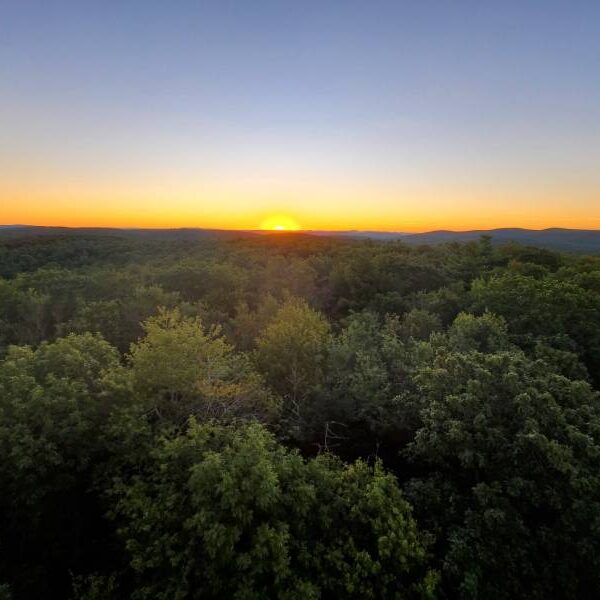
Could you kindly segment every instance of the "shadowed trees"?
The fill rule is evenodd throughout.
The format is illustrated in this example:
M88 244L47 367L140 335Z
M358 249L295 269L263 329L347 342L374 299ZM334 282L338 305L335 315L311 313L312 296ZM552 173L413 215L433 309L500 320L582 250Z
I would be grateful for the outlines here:
M45 239L0 248L0 393L0 597L124 600L128 598L596 598L600 593L600 401L598 389L600 346L600 260L511 245L499 247L489 240L429 247L288 235L273 238L206 240Z

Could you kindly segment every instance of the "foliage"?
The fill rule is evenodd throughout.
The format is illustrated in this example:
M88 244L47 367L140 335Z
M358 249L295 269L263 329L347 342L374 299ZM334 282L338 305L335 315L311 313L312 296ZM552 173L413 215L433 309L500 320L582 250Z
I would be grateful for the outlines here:
M490 239L434 247L303 235L200 237L185 231L163 235L62 235L0 240L0 598L65 598L123 600L130 598L399 598L422 596L446 598L596 598L600 593L600 257L562 254L513 244L497 245Z
M315 392L323 381L330 340L330 327L324 318L302 301L292 299L285 303L278 311L257 340L256 361L267 382L284 400L284 416L294 431L304 429L309 418L310 404Z
M318 598L322 597L373 598L414 595L431 591L436 578L421 571L426 554L408 507L393 478L376 465L373 469L361 461L348 467L327 454L308 461L278 445L275 439L257 424L236 428L192 424L185 435L161 441L152 454L150 471L118 485L115 515L121 523L121 532L139 579L133 598Z
M429 365L421 366L415 376L418 387L417 407L422 421L407 452L412 462L419 465L422 474L408 483L409 495L423 524L436 533L440 546L440 559L450 586L468 597L510 598L523 595L530 597L581 597L600 584L600 479L597 465L600 455L600 396L585 383L554 374L543 361L529 359L517 351L498 351L486 354L474 350L463 353L440 348Z
M118 352L100 338L89 333L41 344L36 351L28 347L12 347L0 367L0 529L0 575L7 579L9 574L16 594L34 593L35 586L42 584L42 590L67 579L67 568L77 568L81 561L85 561L87 549L78 548L78 540L85 535L92 541L101 533L97 522L91 515L94 501L86 495L92 466L104 452L99 433L112 404L104 394L107 373L118 364Z
M183 318L178 310L170 311L160 310L158 315L147 320L144 325L145 337L131 347L130 357L134 390L161 419L166 419L176 424L185 422L191 414L205 419L244 416L266 419L277 410L277 402L263 387L261 378L252 368L248 359L235 353L216 327L205 333L200 318Z
M479 280L474 283L472 293L474 307L479 310L484 308L504 317L515 340L526 348L540 339L552 346L562 350L573 350L578 353L591 374L597 376L600 371L600 295L595 290L582 288L574 283L552 276L541 279L515 274L505 274L488 280Z

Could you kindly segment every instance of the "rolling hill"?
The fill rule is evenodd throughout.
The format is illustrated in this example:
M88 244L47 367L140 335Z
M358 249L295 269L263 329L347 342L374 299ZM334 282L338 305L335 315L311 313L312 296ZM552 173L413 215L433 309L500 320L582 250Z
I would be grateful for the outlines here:
M411 244L435 244L478 240L483 235L491 236L493 243L504 243L515 242L526 245L573 252L600 253L600 230L589 230L554 228L538 230L515 228L501 228L488 230L457 231L441 230L414 234L402 232L354 231L309 231L297 232L297 235L307 235L323 237L336 237L385 241L399 240ZM144 239L229 239L272 234L264 231L203 229L199 228L163 229L84 228L53 227L18 225L0 225L0 239L13 239L23 237L69 235L103 235L133 237Z

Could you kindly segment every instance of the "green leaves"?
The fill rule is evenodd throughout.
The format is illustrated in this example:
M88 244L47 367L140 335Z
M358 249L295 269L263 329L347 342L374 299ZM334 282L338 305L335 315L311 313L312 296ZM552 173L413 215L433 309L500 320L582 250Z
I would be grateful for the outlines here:
M94 436L106 413L105 401L101 400L104 376L118 364L119 357L116 351L102 339L91 334L73 335L53 343L44 343L35 351L27 347L12 347L0 367L0 450L2 458L0 471L5 490L9 490L14 504L36 502L50 489L64 484L58 474L64 469L64 476L75 477L78 470L85 468L94 452ZM48 476L55 469L59 469L56 479ZM45 485L40 488L38 479L43 479Z
M145 337L131 347L130 360L134 389L148 408L154 410L160 418L178 425L183 425L191 414L202 418L232 418L242 416L268 419L277 413L277 402L266 390L259 375L253 370L248 359L236 353L215 328L205 331L199 318L184 318L179 311L161 310L157 316L149 319L144 325Z
M458 598L575 598L597 596L600 585L600 401L597 393L600 338L600 261L516 246L497 247L490 240L433 247L288 236L221 242L30 241L2 253L10 280L0 280L0 577L0 594L24 597L124 598L402 598L416 596Z
M600 453L600 395L583 382L571 381L554 373L543 361L532 361L517 351L484 354L479 352L458 353L440 348L431 366L420 368L415 378L422 396L416 401L422 422L408 451L412 461L424 473L407 484L407 489L423 525L437 531L447 584L467 596L513 597L524 592L534 596L579 594L597 583L600 549L595 530L586 516L600 509L600 479L597 466ZM543 564L538 563L541 554L547 557Z
M75 569L85 557L87 545L81 545L79 541L85 536L93 546L97 521L90 515L92 502L89 493L94 465L105 456L103 429L113 406L105 382L111 370L117 367L119 354L100 337L88 333L80 336L73 335L52 343L43 342L36 350L26 347L11 347L5 360L0 363L0 529L0 570L5 577L9 574L17 597L35 596L42 588L63 589L68 582L68 568Z
M505 318L513 338L525 348L530 347L540 341L558 349L577 352L593 377L597 378L600 368L600 296L595 290L580 286L569 280L563 280L559 274L537 279L517 274L508 273L486 280L478 280L474 282L472 291L473 307L477 310L489 310Z
M304 301L292 299L285 303L278 311L257 340L257 349L255 355L256 364L271 388L283 398L283 415L291 435L297 439L306 436L305 432L316 393L323 382L331 338L329 325L323 316L311 309Z
M191 424L186 434L166 441L155 450L149 472L121 488L116 512L141 585L134 597L170 598L185 597L296 597L299 589L313 598L332 595L353 598L376 598L415 594L423 586L425 550L409 510L393 478L376 465L374 469L361 462L348 466L327 455L308 461L278 445L273 436L257 425L231 427Z

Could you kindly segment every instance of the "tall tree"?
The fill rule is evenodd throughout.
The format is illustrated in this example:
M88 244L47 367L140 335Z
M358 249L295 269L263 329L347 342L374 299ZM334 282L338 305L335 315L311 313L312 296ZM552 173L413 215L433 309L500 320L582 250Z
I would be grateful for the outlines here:
M432 595L436 578L424 568L425 550L419 533L393 477L385 473L379 464L372 468L361 462L347 466L327 454L305 462L297 453L286 450L259 425L231 427L192 424L185 435L162 441L152 452L149 471L115 485L116 506L114 512L137 575L132 598L274 598L299 599L331 597L358 598L387 598Z
M257 340L256 362L268 383L284 400L284 415L296 430L302 429L306 424L316 392L323 381L331 339L330 328L323 316L310 308L304 300L291 299L284 304Z
M545 362L529 359L519 351L501 351L487 354L475 351L458 352L442 347L436 351L429 365L423 364L414 375L418 389L413 406L422 421L408 450L413 469L421 473L406 486L421 523L437 535L439 556L447 592L471 598L557 597L570 598L588 597L590 590L600 590L600 477L597 464L600 453L600 396L586 382L570 380L555 373ZM405 401L405 409L410 410L410 402Z
M191 414L203 419L214 418L231 418L241 416L267 419L277 411L277 402L275 397L267 391L260 376L253 369L247 357L234 351L221 334L218 328L205 330L199 318L183 317L178 310L163 310L157 316L149 318L143 325L145 336L137 343L132 345L129 358L131 366L134 392L161 418L178 425L185 423Z

